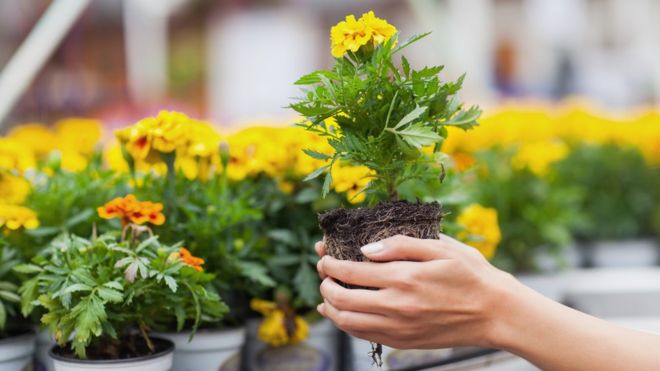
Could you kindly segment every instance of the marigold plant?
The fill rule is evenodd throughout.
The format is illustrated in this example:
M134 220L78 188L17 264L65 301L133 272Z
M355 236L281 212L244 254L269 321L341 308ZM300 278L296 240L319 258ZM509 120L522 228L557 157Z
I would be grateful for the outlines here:
M110 359L119 358L122 354L139 355L132 338L136 332L152 352L154 347L149 337L149 330L181 330L187 325L191 325L193 334L202 321L219 321L228 310L210 284L214 276L201 270L201 261L189 255L184 259L172 258L173 254L181 253L180 245L165 245L159 242L158 236L144 237L144 228L133 224L128 227L130 232L125 239L118 241L115 234L106 234L97 238L87 239L67 234L61 236L52 242L49 248L33 259L32 263L18 266L17 271L30 277L20 288L23 315L28 316L37 308L41 316L41 323L48 328L60 346L69 348L80 358L86 358L88 354L101 354Z
M461 88L463 77L454 82L442 82L438 75L444 67L437 66L414 69L404 56L400 57L401 69L395 65L395 58L403 49L427 35L416 36L398 46L396 29L370 12L357 19L351 15L331 29L332 52L336 59L333 70L320 70L301 77L295 84L308 87L292 108L308 120L302 125L309 130L327 138L332 150L332 154L320 153L311 149L306 152L312 157L327 162L309 175L310 179L325 174L324 194L331 188L334 165L340 162L356 166L363 166L371 170L366 191L372 201L398 199L397 188L406 181L418 179L429 181L439 178L441 156L436 156L447 133L447 126L468 129L475 126L481 111L476 107L465 110L456 95ZM433 146L433 155L424 154L423 147ZM332 118L337 125L330 125L325 121Z

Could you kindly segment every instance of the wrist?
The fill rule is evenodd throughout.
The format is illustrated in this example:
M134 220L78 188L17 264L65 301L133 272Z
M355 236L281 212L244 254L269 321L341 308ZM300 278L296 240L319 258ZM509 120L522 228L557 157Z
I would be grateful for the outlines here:
M529 306L530 295L529 294L530 289L521 283L513 276L507 272L498 271L498 278L492 282L493 286L490 291L489 299L487 321L488 322L484 347L508 350L512 350L517 346L516 344L521 338L520 331L524 331L524 324L521 328L521 322L529 319L529 313L524 313Z

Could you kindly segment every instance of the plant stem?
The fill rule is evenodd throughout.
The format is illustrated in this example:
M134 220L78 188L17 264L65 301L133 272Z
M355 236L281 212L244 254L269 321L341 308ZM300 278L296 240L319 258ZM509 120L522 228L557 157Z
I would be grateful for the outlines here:
M145 341L150 351L152 352L156 351L153 343L150 338L149 339L148 332L146 326L143 322L139 322L139 330L141 335Z

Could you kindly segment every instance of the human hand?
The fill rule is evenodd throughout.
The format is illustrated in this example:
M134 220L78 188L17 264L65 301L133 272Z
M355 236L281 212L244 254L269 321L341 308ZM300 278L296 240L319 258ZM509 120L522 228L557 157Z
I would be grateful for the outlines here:
M317 266L320 275L323 280L320 290L325 301L317 307L320 313L334 322L338 327L354 336L400 349L413 348L436 348L466 345L489 347L495 346L499 311L505 310L507 297L518 285L511 275L498 270L488 263L478 251L442 234L439 240L423 240L402 236L396 236L363 247L362 252L373 262L355 262L338 260L326 255L322 241L314 246L321 259ZM378 290L358 289L348 289L339 285L335 280L362 287L371 287Z

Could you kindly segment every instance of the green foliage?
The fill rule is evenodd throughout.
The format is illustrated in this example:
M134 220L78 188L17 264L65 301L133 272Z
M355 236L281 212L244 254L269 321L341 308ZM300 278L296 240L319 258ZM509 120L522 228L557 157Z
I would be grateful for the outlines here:
M114 234L105 234L90 240L66 233L55 239L43 253L35 257L31 263L17 266L16 271L29 277L20 288L22 311L26 317L38 307L42 309L41 323L49 329L62 347L69 342L78 357L85 358L89 347L99 349L121 341L123 337L136 330L140 331L148 343L147 331L151 329L168 330L175 326L180 331L186 323L192 324L193 332L202 321L218 321L228 310L210 284L214 278L213 274L198 271L175 257L180 245L165 245L160 243L157 237L141 238L145 231L139 227L129 227L132 231L128 240L119 242Z
M401 69L394 64L395 55L401 50L424 36L415 37L397 47L394 37L377 47L370 53L347 54L342 58L337 59L334 69L317 71L300 78L295 84L308 87L304 96L290 107L307 118L307 122L301 125L326 137L336 152L329 158L330 163L308 177L313 178L325 173L323 195L328 193L331 180L330 170L338 160L345 161L352 165L363 165L373 170L376 174L367 189L367 196L373 201L385 199L398 199L397 187L410 179L423 179L427 181L440 181L427 176L439 167L438 157L426 155L422 149L429 146L436 153L447 134L446 126L455 126L468 129L476 125L481 112L476 106L464 110L457 96L463 82L464 75L454 82L442 82L438 75L443 70L442 66L425 67L419 70L412 69L405 57L401 57ZM337 123L339 130L325 121L332 117Z
M40 223L40 227L34 230L29 230L23 234L11 236L13 245L19 248L22 254L29 258L35 255L56 236L61 233L71 233L81 235L89 233L93 224L101 221L96 212L96 208L113 198L127 193L127 180L125 176L103 168L100 153L96 153L85 170L78 172L69 172L61 169L56 163L51 165L48 171L53 174L36 173L31 180L33 189L25 206L37 211Z
M214 286L231 305L233 311L222 320L225 325L236 325L244 322L248 311L245 298L259 294L273 287L275 283L270 276L263 258L267 252L266 237L256 232L262 219L262 212L256 204L259 197L256 186L250 182L230 183L224 175L214 176L206 181L190 180L180 173L175 177L162 177L151 174L144 175L137 183L142 185L135 188L134 193L138 198L163 203L166 223L153 229L164 243L185 242L185 246L194 254L206 260L205 269L215 273Z
M493 261L494 264L508 271L534 271L539 269L536 259L541 252L551 253L562 266L562 250L573 241L569 227L579 217L578 192L570 185L563 187L552 186L548 180L554 176L553 168L544 180L527 170L515 170L511 165L512 150L494 149L478 154L479 167L475 168L473 182L467 184L474 200L484 206L496 208L498 215L498 219L502 233L502 240Z
M21 262L16 251L8 246L8 244L0 238L0 336L4 335L10 324L17 319L18 313L18 309L20 302L20 298L18 295L18 278L12 273L12 268Z
M613 145L594 145L582 144L575 147L569 156L556 165L557 175L551 186L558 188L574 187L578 189L579 197L572 208L581 212L582 217L573 224L572 230L576 237L585 240L634 238L638 236L649 236L652 232L653 214L658 204L657 194L660 182L660 172L647 164L639 151L631 148L623 148Z
M319 290L320 281L315 269L318 258L313 249L314 242L321 240L322 236L317 223L317 213L335 207L339 206L341 197L333 192L327 198L321 198L321 190L322 184L319 180L308 182L296 182L293 192L289 193L282 192L271 179L260 179L258 183L260 208L264 211L264 218L261 224L260 233L267 236L267 243L269 247L269 254L263 257L269 272L276 284L275 290L269 293L272 299L276 292L288 292L293 306L302 310L313 308L321 301Z

